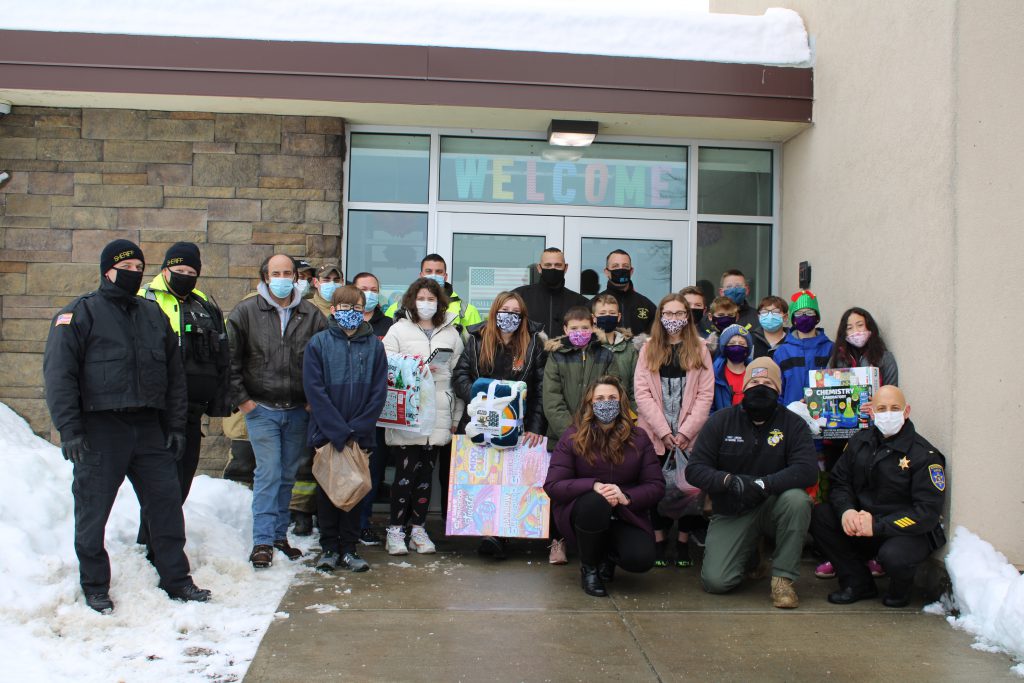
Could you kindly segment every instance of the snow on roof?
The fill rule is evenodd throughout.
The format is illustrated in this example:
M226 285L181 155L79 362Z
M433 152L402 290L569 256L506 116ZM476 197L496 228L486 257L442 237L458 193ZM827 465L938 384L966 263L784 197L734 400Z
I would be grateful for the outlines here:
M700 0L635 0L627 4L619 0L508 0L504 3L469 0L306 0L294 3L277 0L179 0L174 3L132 0L49 0L42 12L38 3L6 3L0 17L0 29L296 41L437 46L619 56L806 67L812 58L803 21L795 11L769 8L763 16L713 14L689 9L702 6Z

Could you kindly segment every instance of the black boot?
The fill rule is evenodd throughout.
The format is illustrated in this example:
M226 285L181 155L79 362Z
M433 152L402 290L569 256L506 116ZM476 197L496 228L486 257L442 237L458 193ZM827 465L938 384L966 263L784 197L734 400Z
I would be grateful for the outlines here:
M616 565L613 560L606 558L598 564L597 572L603 583L610 583L614 581Z
M292 511L292 517L294 524L293 531L294 535L302 537L311 535L313 528L313 517L310 513L299 511Z
M497 560L506 559L505 544L503 539L495 537L483 537L478 548L478 554L482 556L489 556Z
M597 597L607 597L608 594L597 568L592 566L585 565L581 565L581 582L583 590L589 595Z
M882 601L885 606L895 608L901 608L909 605L912 585L912 580L899 580L891 578L887 592L884 596Z
M111 614L114 609L114 605L107 592L88 594L85 597L87 605L92 609L104 615Z
M842 605L852 604L861 600L874 598L877 597L877 590L873 583L862 587L848 586L832 592L828 594L827 599L829 603Z
M199 602L205 602L209 601L212 595L211 591L198 588L195 584L191 582L181 587L172 589L166 589L167 595L172 599L177 601L186 602L192 601Z

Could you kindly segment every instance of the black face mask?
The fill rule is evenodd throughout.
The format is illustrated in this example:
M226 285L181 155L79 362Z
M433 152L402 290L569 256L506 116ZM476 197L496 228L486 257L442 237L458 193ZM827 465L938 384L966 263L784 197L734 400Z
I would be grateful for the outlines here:
M610 270L610 282L619 285L625 285L629 283L631 278L630 275L630 269L621 268Z
M555 268L548 269L542 269L540 273L540 279L542 283L551 288L558 288L564 286L565 278L565 274L563 270Z
M181 298L187 297L194 289L197 283L198 276L187 275L171 271L168 285L172 292Z
M143 272L130 270L116 269L116 275L113 283L118 289L133 296L137 294L141 286L143 277Z
M705 309L699 308L691 308L691 317L694 325L699 325L702 321L705 313Z
M742 400L742 406L753 421L762 422L771 418L778 406L779 393L773 387L766 385L755 385L744 391L744 396Z
M607 333L614 331L617 326L619 321L617 315L596 316L596 326L603 331Z

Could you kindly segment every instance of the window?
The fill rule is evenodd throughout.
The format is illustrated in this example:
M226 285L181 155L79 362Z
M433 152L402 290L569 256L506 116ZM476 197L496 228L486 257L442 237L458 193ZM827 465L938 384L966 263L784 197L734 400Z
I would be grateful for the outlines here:
M718 293L722 273L729 269L740 269L745 275L750 286L749 305L756 307L761 298L771 294L771 251L772 229L769 225L699 222L697 236L697 256L696 260L697 284L707 294L709 303Z
M702 214L772 216L772 150L760 150L701 147L698 154L698 176L699 190L698 211Z
M426 135L406 135L354 133L351 136L349 201L358 202L382 202L416 204L427 204L429 189L429 156L430 138Z
M426 254L428 214L415 212L369 211L352 210L348 212L346 276L350 279L357 273L365 271L373 273L380 281L381 305L397 300L418 276L421 258Z
M598 143L585 148L550 147L546 141L453 137L443 137L441 141L440 200L449 201L676 209L686 209L687 147Z

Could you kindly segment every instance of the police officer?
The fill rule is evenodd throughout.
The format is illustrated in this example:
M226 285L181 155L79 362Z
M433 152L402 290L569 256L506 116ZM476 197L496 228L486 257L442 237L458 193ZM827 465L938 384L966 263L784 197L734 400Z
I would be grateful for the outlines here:
M875 426L853 436L830 474L830 501L817 506L812 514L811 533L820 548L835 568L841 589L828 595L828 601L835 604L848 604L878 596L874 581L865 561L876 557L890 577L888 592L883 598L883 605L902 608L908 604L916 568L946 540L940 523L946 486L944 456L919 434L908 419L910 408L900 388L886 385L880 388L872 399Z
M634 335L649 333L657 306L649 299L636 291L632 281L633 268L630 255L623 250L617 249L608 254L604 272L609 284L603 294L609 294L615 297L618 302L621 315L621 326L631 330Z
M110 613L114 606L109 596L110 564L104 545L105 525L121 483L127 475L136 490L149 531L154 563L160 577L160 586L172 599L205 602L211 593L196 587L189 574L189 564L184 551L185 533L176 463L185 451L186 395L185 377L177 339L157 305L137 297L145 261L140 247L127 240L114 240L103 249L100 261L100 289L75 299L53 319L44 354L44 374L47 403L54 426L59 430L63 455L74 464L72 489L75 515L75 549L80 563L80 581L88 606L101 613Z
M724 594L742 581L749 559L754 556L761 535L775 538L775 551L772 566L771 590L774 607L786 609L796 608L800 604L792 583L798 577L803 544L811 518L811 499L803 489L817 482L817 458L810 430L802 419L778 403L782 375L777 365L768 357L755 360L747 366L744 377L744 396L741 404L717 411L707 421L699 434L685 472L687 482L711 495L712 509L701 576L705 591Z
M202 414L221 418L230 415L230 395L228 377L230 355L223 314L213 298L196 288L202 265L198 245L188 242L177 242L167 250L161 271L138 293L144 298L157 303L166 316L178 340L178 350L184 363L188 403L184 455L178 463L178 474L183 505L188 495L198 465L202 435ZM145 528L140 530L139 543L146 543Z

